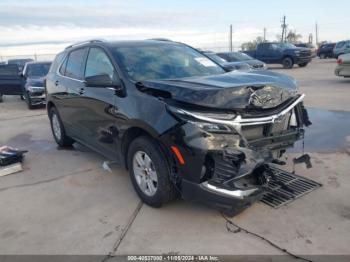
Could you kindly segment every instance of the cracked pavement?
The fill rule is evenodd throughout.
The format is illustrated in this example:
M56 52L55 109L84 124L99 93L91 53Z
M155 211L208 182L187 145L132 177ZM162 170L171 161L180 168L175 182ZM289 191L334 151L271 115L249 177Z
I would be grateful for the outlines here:
M104 158L80 145L64 150L58 149L52 137L45 109L28 110L23 102L17 97L5 97L4 102L0 104L0 145L4 144L29 150L24 163L24 171L0 178L0 254L71 254L111 256L118 254L249 254L263 255L282 254L282 252L263 241L242 232L234 234L227 232L224 219L217 211L198 204L185 202L179 199L160 209L154 209L142 204L133 189L127 171L112 164L112 174L101 169ZM322 254L349 254L350 230L350 182L349 141L348 136L341 150L311 150L313 169L307 169L302 165L296 166L297 173L322 183L323 187L279 209L274 209L258 203L232 219L237 224L270 240L291 252L299 255ZM333 76L334 60L321 61L317 60L305 69L297 68L290 70L276 70L296 76L303 92L307 94L307 106L319 108L350 112L350 105L346 100L350 97L349 80L339 79ZM297 153L291 153L286 169L291 170L291 159ZM350 121L346 118L341 121ZM350 130L345 131L350 135Z

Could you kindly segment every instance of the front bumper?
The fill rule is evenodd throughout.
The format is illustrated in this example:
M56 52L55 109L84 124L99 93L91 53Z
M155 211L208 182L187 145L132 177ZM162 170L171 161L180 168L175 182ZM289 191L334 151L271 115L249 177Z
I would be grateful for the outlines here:
M296 141L303 137L304 133L303 126L310 124L307 113L302 104L304 95L300 95L283 108L279 109L273 114L268 114L257 116L240 115L233 120L217 120L217 123L229 125L236 130L236 134L210 134L190 123L185 123L162 136L163 142L167 148L176 145L186 161L185 165L178 162L174 154L168 153L174 164L172 175L173 181L179 185L184 199L203 202L231 214L236 214L262 197L266 182L266 175L269 171L268 164L280 157L286 148L293 146ZM210 122L216 121L203 116L198 120Z
M312 57L311 56L305 57L298 57L298 55L295 59L295 64L299 64L308 63L312 61Z
M46 96L45 92L28 92L28 94L30 98L32 105L34 105L45 104L46 102Z
M182 197L186 200L199 202L203 202L210 206L220 210L230 215L235 215L247 208L257 201L261 199L265 191L261 188L257 188L243 191L238 189L234 190L230 190L224 189L217 187L205 182L199 184L195 183L185 180L183 180L182 185Z

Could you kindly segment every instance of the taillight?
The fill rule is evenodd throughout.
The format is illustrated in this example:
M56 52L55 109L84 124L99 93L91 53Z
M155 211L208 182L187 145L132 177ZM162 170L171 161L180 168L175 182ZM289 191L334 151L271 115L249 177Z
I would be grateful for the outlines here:
M338 58L337 60L337 64L341 65L343 62L341 58Z

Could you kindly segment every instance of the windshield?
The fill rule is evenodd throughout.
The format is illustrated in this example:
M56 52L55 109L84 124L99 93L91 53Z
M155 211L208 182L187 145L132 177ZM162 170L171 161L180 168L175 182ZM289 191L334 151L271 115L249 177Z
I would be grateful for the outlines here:
M229 56L233 58L234 59L236 60L234 61L243 61L252 60L253 58L248 55L244 53L238 52L232 52L234 53L230 53Z
M26 71L26 75L30 77L41 77L46 76L49 70L51 64L50 63L46 63L44 64L31 64L27 65Z
M226 63L228 62L224 60L224 59L213 53L205 53L206 57L207 56L217 63L221 65L225 64Z
M202 76L225 73L223 69L212 61L197 51L187 46L183 45L166 43L167 44L151 44L147 43L143 45L136 45L125 47L114 47L113 54L120 63L122 68L132 80L136 81L170 79L198 76Z

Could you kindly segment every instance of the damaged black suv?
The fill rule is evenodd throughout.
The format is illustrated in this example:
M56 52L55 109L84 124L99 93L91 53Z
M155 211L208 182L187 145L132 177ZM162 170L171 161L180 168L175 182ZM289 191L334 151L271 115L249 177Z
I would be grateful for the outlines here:
M54 138L60 146L68 146L77 141L122 164L129 170L132 183L139 197L150 206L158 207L180 194L184 199L204 202L232 214L242 210L261 197L269 181L270 165L281 163L278 159L297 140L303 137L304 131L303 127L309 123L302 101L305 95L298 93L296 82L290 77L268 71L228 72L200 52L186 45L169 41L154 40L107 42L94 40L69 46L57 56L50 69L46 82L48 113Z

